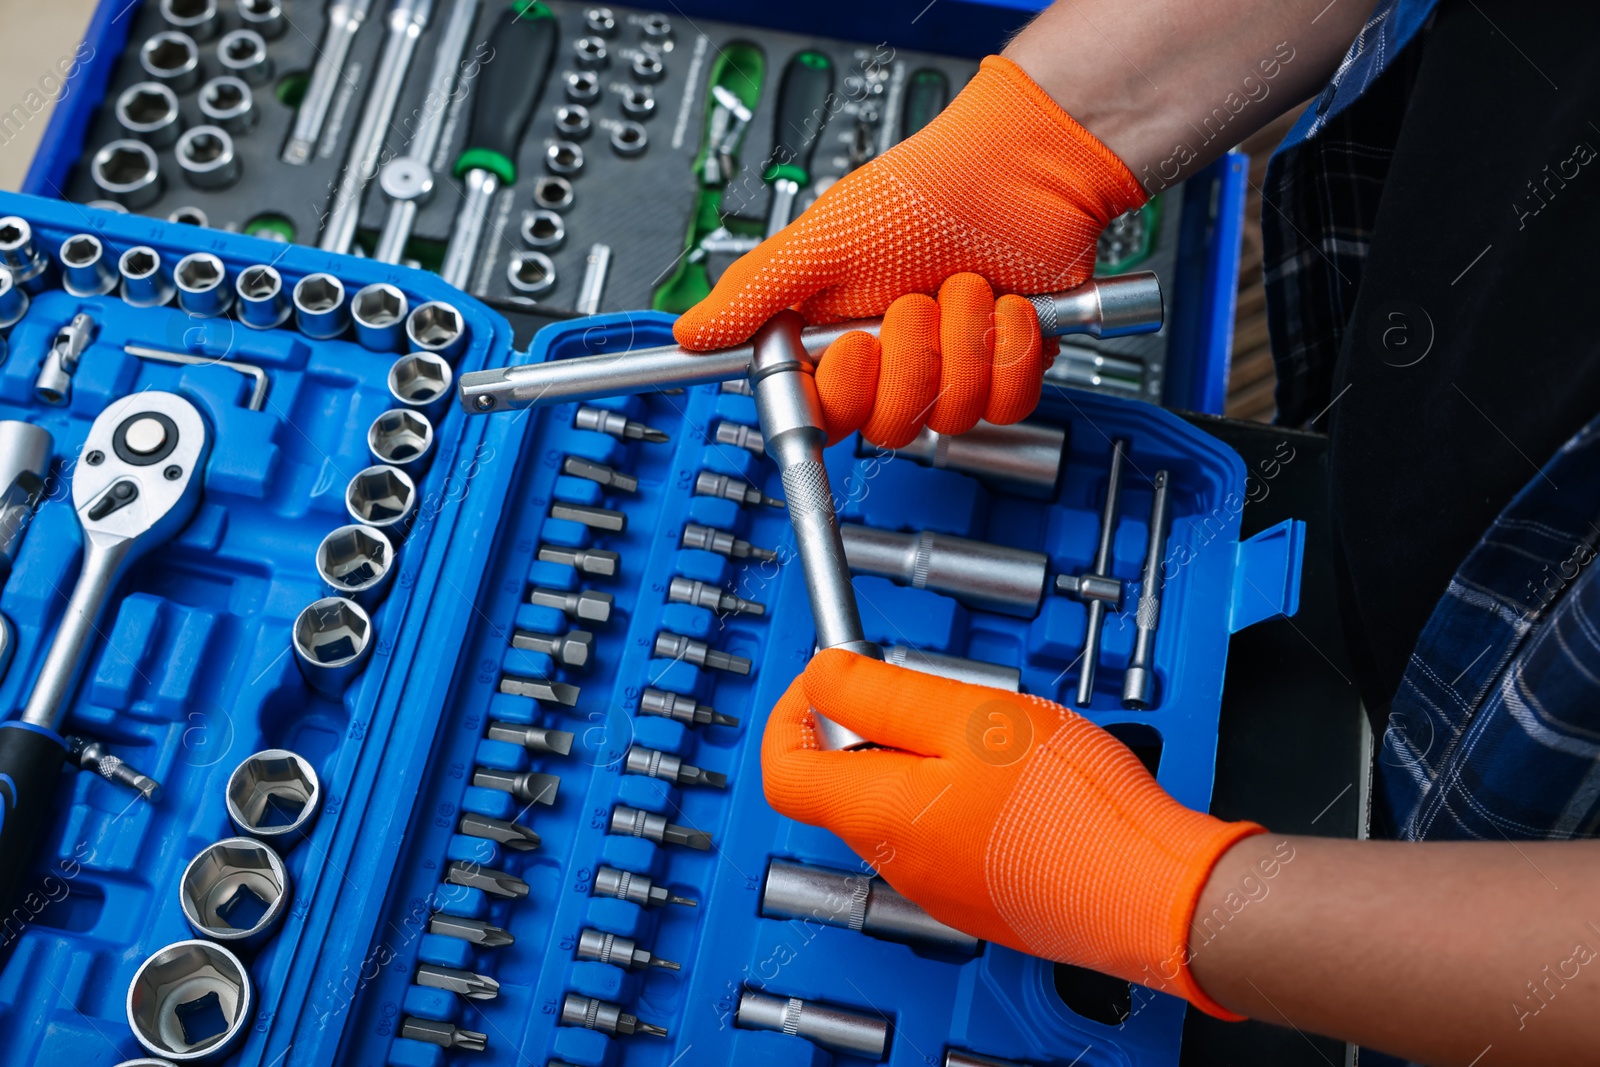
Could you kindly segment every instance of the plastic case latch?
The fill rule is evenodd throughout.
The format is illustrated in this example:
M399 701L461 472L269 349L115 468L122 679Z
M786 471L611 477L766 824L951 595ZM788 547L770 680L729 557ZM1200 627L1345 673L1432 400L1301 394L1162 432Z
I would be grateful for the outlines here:
M1281 616L1292 616L1298 611L1304 553L1305 523L1300 520L1285 520L1238 544L1230 610L1229 633L1235 633L1258 622Z

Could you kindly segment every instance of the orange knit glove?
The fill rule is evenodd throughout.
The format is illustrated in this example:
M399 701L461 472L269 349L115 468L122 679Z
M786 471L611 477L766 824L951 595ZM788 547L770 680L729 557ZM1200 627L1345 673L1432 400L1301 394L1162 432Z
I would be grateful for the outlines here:
M1179 995L1211 1014L1238 1019L1199 989L1188 968L1188 933L1196 903L1216 861L1234 842L1264 830L1250 822L1228 823L1184 807L1167 795L1124 744L1084 718L1053 702L908 671L841 650L821 651L772 711L762 746L765 793L773 807L792 818L833 830L897 889L941 921L975 936L1055 961L1076 964ZM820 752L811 708L887 749Z

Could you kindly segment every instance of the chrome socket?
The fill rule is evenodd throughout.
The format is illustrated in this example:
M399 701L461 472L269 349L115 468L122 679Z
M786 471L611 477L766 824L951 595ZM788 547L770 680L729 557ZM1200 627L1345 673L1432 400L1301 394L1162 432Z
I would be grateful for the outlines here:
M174 286L166 271L159 252L148 246L137 246L124 252L118 260L118 271L121 277L121 298L130 306L144 308L162 306L169 302L174 294Z
M371 649L373 635L370 617L358 604L346 598L329 597L315 601L300 613L293 627L293 646L301 673L312 690L331 700L339 701L352 678L360 671Z
M344 284L336 277L327 273L313 273L302 278L293 289L293 300L297 329L308 337L321 340L332 339L342 335L349 323L349 308L346 302Z
M225 34L219 42L217 48L218 61L226 74L238 77L250 85L258 85L270 79L272 72L272 64L268 55L266 43L261 34L252 29L238 29Z
M585 36L574 42L573 51L575 61L579 67L588 70L604 69L609 63L609 54L605 41L595 36Z
M560 211L570 206L574 198L574 190L572 184L565 178L553 176L543 176L538 179L534 186L533 195L534 202L542 209Z
M656 103L653 93L648 85L628 86L621 93L621 108L624 113L637 120L646 120L655 114Z
M414 483L404 471L388 465L374 465L361 470L351 479L346 491L347 510L355 522L385 530L395 539L403 534L405 526L415 510L417 494Z
M242 761L230 776L225 795L228 816L240 833L273 844L281 853L308 832L319 812L321 797L320 781L310 762L294 752L283 749L269 749L253 754Z
M672 25L670 19L664 15L658 14L652 14L645 17L641 24L641 30L647 44L660 44L672 37Z
M587 105L599 100L601 89L599 77L592 71L569 71L564 78L565 94L568 102Z
M216 189L229 187L239 179L241 167L231 135L219 126L203 125L189 128L177 140L175 154L180 171L191 186L202 189Z
M127 134L154 147L166 147L174 142L181 131L180 111L176 95L168 85L152 81L144 81L131 86L123 91L117 98L114 109L118 123Z
M406 333L414 350L436 353L448 360L456 359L467 346L468 335L464 318L454 306L442 301L430 301L415 308L406 319Z
M386 591L393 574L394 547L382 530L360 524L350 524L335 529L326 536L317 549L316 565L319 576L335 596L351 599L366 608L372 608Z
M428 352L412 352L395 361L388 374L388 386L391 394L403 407L423 413L430 421L437 421L447 409L450 402L453 373L449 362L437 354Z
M18 288L34 294L41 291L49 285L48 272L51 260L37 244L30 223L19 216L0 217L0 263L12 276L12 280Z
M529 248L544 251L553 251L560 248L565 241L566 233L562 216L546 208L525 213L520 226L520 234L523 241Z
M255 1012L252 986L246 968L237 956L221 945L198 939L176 942L153 953L136 971L127 995L126 1012L129 1025L139 1043L151 1053L175 1064L191 1063L224 1055L238 1042ZM221 1029L205 1026L201 1020L190 1021L205 1006L208 1018L220 1015Z
M199 50L195 40L187 33L176 31L162 31L151 36L141 46L139 56L141 68L153 79L180 93L190 91L198 81L200 69Z
M644 83L653 83L659 81L664 75L664 64L658 56L648 52L642 52L632 60L631 65L632 75L638 81Z
M63 241L58 253L62 268L62 283L65 290L72 295L80 297L100 296L110 292L117 285L118 277L106 260L103 244L97 236L81 232Z
M556 141L547 148L545 155L546 168L555 175L570 177L581 172L584 165L584 157L581 145L568 141Z
M775 996L746 987L741 992L733 1023L737 1028L779 1032L803 1038L825 1050L877 1062L886 1058L890 1027L885 1019L798 998Z
M281 326L291 313L281 274L271 265L257 264L246 267L237 277L235 287L238 300L238 318L248 327L255 329L271 329Z
M265 38L271 39L281 34L285 26L285 19L278 0L235 0L239 18L244 27L255 31Z
M243 79L230 75L223 75L209 80L203 85L199 94L198 107L207 123L235 133L244 131L254 124L258 116L253 103L253 90Z
M568 104L556 108L554 124L557 133L561 138L574 142L584 140L591 132L592 128L590 116L587 108L579 104Z
M105 197L130 209L137 210L151 203L161 195L162 185L157 156L150 146L139 140L120 139L108 143L97 151L91 161L90 171L93 182Z
M214 317L224 314L232 304L234 292L226 283L226 271L223 262L213 253L198 252L189 254L179 261L174 271L179 306L191 316L202 317Z
M104 199L96 199L85 202L86 207L118 214L129 214L127 208L116 202Z
M167 221L174 223L194 226L203 228L209 226L209 218L204 210L196 206L180 206L168 214Z
M400 350L405 340L404 329L409 303L403 292L390 283L373 283L358 290L351 300L351 316L358 342L364 347L375 351L392 352Z
M180 880L179 897L184 916L197 935L233 948L252 949L259 947L275 931L287 907L292 892L289 877L280 856L263 842L249 837L232 837L208 846L191 861Z
M18 285L9 269L0 268L0 338L9 333L10 329L25 316L30 305L29 293Z
M507 269L507 279L512 288L525 295L534 296L546 293L555 287L557 278L555 265L548 255L538 251L515 250L510 254Z
M635 121L623 121L610 134L610 142L613 149L617 154L626 157L633 157L644 153L648 146L648 135L643 125Z
M775 858L770 860L760 902L760 915L771 919L792 919L857 930L875 938L976 954L982 944L978 939L935 920L928 913L897 892L882 878L802 864Z
M617 29L617 21L612 10L606 7L594 7L586 9L584 16L585 27L588 32L603 37L609 37L614 35Z
M398 408L381 413L369 427L367 438L369 449L378 463L396 467L416 479L427 468L433 457L434 430L429 419L419 412L409 408Z
M162 19L173 30L182 32L197 40L208 40L215 35L219 27L219 15L216 0L161 0L159 8Z

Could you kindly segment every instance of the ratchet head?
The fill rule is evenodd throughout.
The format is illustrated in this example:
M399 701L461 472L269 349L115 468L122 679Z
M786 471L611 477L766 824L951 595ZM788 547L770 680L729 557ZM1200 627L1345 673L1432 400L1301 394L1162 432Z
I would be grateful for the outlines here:
M185 398L168 392L144 391L117 400L96 418L86 439L73 478L73 503L85 535L86 550L116 548L124 554L124 563L174 535L192 515L198 501L210 437L198 410Z

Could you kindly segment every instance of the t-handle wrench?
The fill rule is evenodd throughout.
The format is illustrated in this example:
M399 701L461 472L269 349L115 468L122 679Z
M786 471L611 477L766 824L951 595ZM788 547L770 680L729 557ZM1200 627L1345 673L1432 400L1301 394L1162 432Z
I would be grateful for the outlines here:
M22 886L28 865L50 820L48 808L69 749L59 730L104 610L124 570L132 561L174 535L190 518L198 501L209 440L201 415L190 402L172 393L151 391L132 394L110 405L92 424L73 478L73 504L83 531L84 553L79 576L22 716L0 724L0 896L0 906L10 908Z

